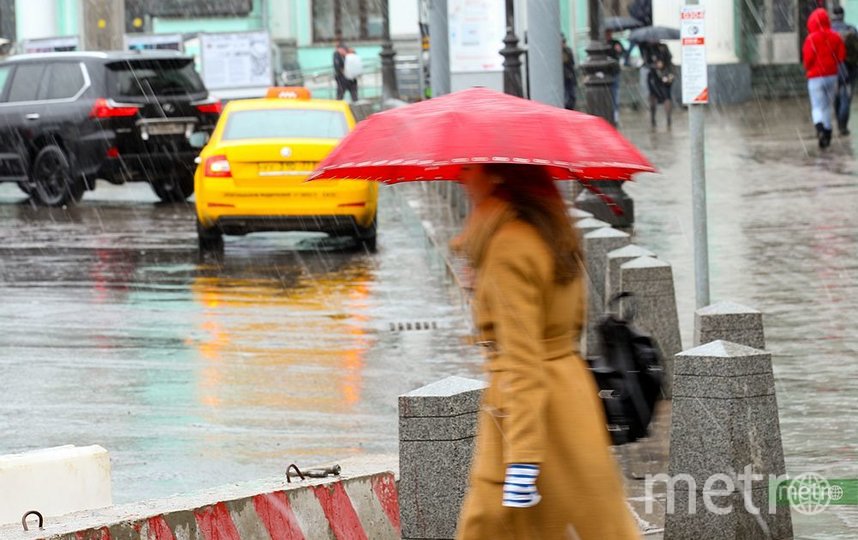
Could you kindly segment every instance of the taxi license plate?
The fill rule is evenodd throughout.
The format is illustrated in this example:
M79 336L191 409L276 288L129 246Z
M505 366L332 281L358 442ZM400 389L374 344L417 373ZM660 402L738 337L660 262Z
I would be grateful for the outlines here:
M315 169L317 163L313 162L274 162L270 163L258 163L258 173L262 176L278 176L301 175L308 174Z
M145 130L151 135L172 135L184 133L186 128L185 124L179 123L154 123L146 125Z

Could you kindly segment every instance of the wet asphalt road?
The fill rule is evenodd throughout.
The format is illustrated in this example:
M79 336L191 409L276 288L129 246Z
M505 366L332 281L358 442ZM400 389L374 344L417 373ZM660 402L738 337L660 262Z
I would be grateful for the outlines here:
M371 255L319 235L255 235L227 240L224 257L198 257L192 205L160 205L145 185L112 186L102 183L74 209L34 209L13 185L0 185L0 409L0 454L65 444L105 446L111 454L115 503L133 501L284 473L288 464L313 465L364 453L397 452L397 396L450 374L479 375L478 363L464 351L467 323L444 278L443 268L426 245L421 229L400 198L383 188L378 254ZM390 332L390 323L434 321L435 331Z

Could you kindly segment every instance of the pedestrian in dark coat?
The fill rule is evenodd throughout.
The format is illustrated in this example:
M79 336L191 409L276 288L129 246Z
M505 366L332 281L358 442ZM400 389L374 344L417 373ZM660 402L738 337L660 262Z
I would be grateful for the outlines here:
M563 76L564 84L564 107L570 110L574 110L576 104L577 94L577 78L575 68L575 63L573 51L567 44L565 36L562 36L562 43Z
M358 100L358 96L357 79L347 79L344 72L346 55L354 51L346 45L340 32L336 34L337 44L333 54L333 62L335 81L337 86L336 95L336 99L343 100L346 90L350 93L351 98L354 103Z
M845 50L845 58L839 73L837 93L835 97L834 105L839 131L841 135L845 136L850 134L848 127L851 105L855 84L858 79L858 29L853 25L846 23L844 9L840 6L833 7L832 29L840 35L844 42Z

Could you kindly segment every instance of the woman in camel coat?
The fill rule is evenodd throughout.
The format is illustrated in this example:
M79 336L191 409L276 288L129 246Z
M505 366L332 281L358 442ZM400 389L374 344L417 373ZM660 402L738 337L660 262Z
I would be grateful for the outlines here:
M457 539L584 540L626 540L640 537L624 498L622 480L609 448L609 439L596 385L578 351L579 336L585 317L585 291L580 246L559 192L547 171L534 165L465 165L459 177L474 205L474 213L453 246L467 253L476 272L474 315L479 337L488 352L485 366L489 379L479 415L478 434L467 494L458 525Z

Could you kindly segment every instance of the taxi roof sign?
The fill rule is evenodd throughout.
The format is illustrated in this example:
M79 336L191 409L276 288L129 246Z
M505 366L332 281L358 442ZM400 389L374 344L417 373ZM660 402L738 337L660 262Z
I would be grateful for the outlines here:
M268 89L266 96L266 98L283 99L300 99L307 100L311 99L311 91L305 87L273 87Z

